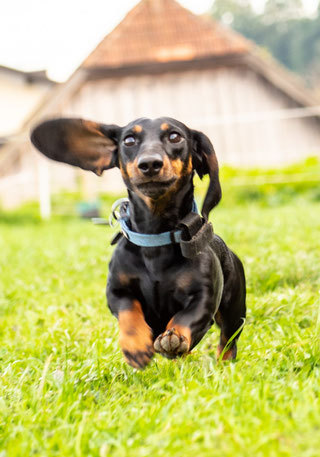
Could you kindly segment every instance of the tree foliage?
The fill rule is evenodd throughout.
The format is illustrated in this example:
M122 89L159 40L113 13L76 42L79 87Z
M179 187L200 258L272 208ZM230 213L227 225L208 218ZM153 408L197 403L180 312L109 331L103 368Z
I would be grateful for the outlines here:
M228 24L235 30L266 49L289 69L302 75L309 83L314 85L320 81L320 0L316 15L312 17L306 17L301 0L268 0L262 12L258 13L252 8L250 0L215 0L211 12L214 18Z

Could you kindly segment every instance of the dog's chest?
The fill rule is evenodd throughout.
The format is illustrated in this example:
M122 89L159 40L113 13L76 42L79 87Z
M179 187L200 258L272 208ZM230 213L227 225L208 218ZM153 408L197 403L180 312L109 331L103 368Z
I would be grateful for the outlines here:
M142 253L142 257L145 268L149 277L153 280L158 282L162 282L163 280L167 280L170 275L176 268L177 261L177 257L173 253L168 250L163 248L159 249L159 248L152 249L152 253L150 248L144 253Z
M159 327L159 331L162 331L162 327L178 312L186 307L191 299L190 290L188 286L182 288L179 284L179 278L181 279L185 272L188 271L188 279L191 283L193 279L197 277L197 269L190 270L189 262L180 255L168 256L168 254L161 255L159 251L158 255L152 258L144 257L144 261L145 269L144 273L140 278L140 291L143 297L142 304L146 320L150 326L154 329ZM200 281L197 281L199 287L201 287Z
M184 294L184 299L176 296L176 285L171 276L162 275L162 277L157 280L147 274L143 276L140 282L140 290L142 297L141 302L146 321L151 328L155 331L161 332L164 331L166 324L173 316L175 314L184 308L184 304L188 299L187 294Z

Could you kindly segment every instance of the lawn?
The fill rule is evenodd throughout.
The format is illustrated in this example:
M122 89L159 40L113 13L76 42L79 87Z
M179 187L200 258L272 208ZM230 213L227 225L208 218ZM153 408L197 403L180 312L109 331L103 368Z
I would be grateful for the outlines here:
M237 361L217 364L215 353L219 333L214 327L189 356L174 362L157 355L144 371L136 371L125 364L119 349L117 324L106 307L105 290L108 263L113 249L109 244L113 231L73 217L57 217L42 223L29 208L10 214L0 212L0 457L29 456L133 456L222 457L233 456L277 456L318 457L320 445L320 278L320 194L314 184L308 186L263 186L234 188L224 185L225 198L212 217L214 228L243 259L248 283L248 318L240 341ZM106 198L104 208L109 207L110 199Z

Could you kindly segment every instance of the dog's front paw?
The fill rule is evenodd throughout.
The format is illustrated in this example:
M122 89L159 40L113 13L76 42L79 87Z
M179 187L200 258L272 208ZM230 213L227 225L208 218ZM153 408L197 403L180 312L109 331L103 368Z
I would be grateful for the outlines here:
M154 353L153 346L149 345L142 350L131 351L124 349L123 348L123 352L126 362L133 367L138 369L142 369L146 367L150 361Z
M137 329L131 329L130 332L125 333L121 332L120 335L120 345L125 358L126 362L133 367L139 369L143 369L150 361L154 353L154 350L152 342L152 338L150 330L146 327L145 332L138 332Z
M180 334L175 328L167 329L163 334L161 334L157 337L154 343L154 350L168 358L175 358L189 351L189 343L186 337Z

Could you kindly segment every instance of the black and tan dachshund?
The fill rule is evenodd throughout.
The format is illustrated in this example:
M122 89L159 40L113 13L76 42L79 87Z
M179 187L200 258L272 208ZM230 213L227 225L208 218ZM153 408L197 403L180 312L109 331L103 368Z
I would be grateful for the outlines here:
M237 343L246 313L245 297L246 293L244 271L241 261L226 245L220 237L212 234L205 247L191 256L185 256L175 235L184 226L190 229L186 220L192 221L192 215L208 225L207 221L209 213L221 200L221 192L217 159L211 142L203 133L190 129L180 122L171 118L146 119L140 118L124 127L100 124L80 119L56 119L43 122L33 130L31 138L37 149L51 159L93 171L100 176L104 170L119 166L128 191L128 206L125 211L128 230L135 234L156 235L153 239L164 233L172 234L169 244L141 246L132 241L127 233L119 239L110 264L107 288L107 297L109 308L119 321L120 345L127 362L135 368L144 368L150 361L155 351L172 358L188 353L203 337L215 321L221 330L220 341L217 354L223 359L235 359L237 352ZM193 181L194 171L201 177L209 173L210 181L202 209L202 218L194 213Z

